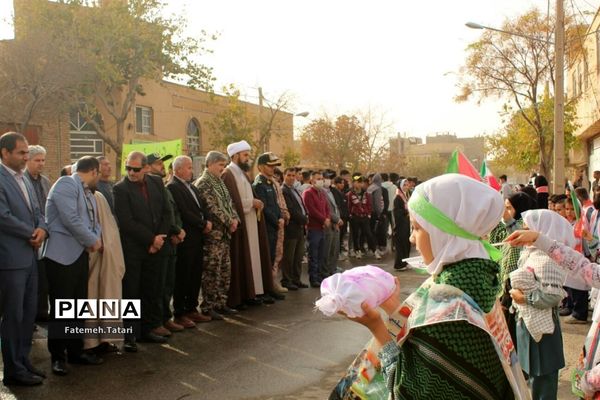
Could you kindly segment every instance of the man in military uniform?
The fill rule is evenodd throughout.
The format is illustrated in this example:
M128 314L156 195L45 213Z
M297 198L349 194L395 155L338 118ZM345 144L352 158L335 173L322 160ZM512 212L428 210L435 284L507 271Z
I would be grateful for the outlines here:
M231 272L230 246L231 234L236 231L240 221L239 217L233 206L232 200L226 186L220 178L228 160L225 155L216 151L210 151L206 157L206 168L201 176L194 184L199 190L200 195L214 228L204 237L204 267L202 279L202 289L203 301L201 308L204 314L210 316L214 320L223 320L222 315L234 314L238 311L227 306L227 295L230 286Z
M262 212L266 223L268 240L271 259L271 264L273 264L275 257L278 230L284 226L284 220L277 199L277 195L275 191L273 177L275 167L282 165L279 158L269 151L259 156L257 162L259 173L256 177L253 185L256 195L264 203L264 208Z

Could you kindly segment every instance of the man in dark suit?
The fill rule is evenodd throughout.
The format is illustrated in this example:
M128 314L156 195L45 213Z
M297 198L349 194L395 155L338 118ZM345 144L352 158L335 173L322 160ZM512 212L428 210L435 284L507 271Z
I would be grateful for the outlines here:
M282 274L283 272L282 286L295 291L299 288L306 288L309 286L301 282L301 264L305 251L305 227L308 221L307 213L300 195L294 187L296 176L296 168L287 168L284 172L284 182L282 186L282 190L290 216L289 222L285 228L283 257L282 262Z
M161 179L147 174L147 158L143 153L135 151L129 154L126 160L127 175L114 186L115 215L118 221L125 260L126 270L123 280L123 298L132 299L141 299L142 314L141 319L141 332L125 337L124 351L137 352L136 337L152 343L165 343L167 339L160 335L163 322L162 302L167 268L167 255L163 247L172 225L172 213L165 189Z
M0 156L2 163L0 167L0 302L3 306L3 313L0 328L1 345L4 369L3 384L8 385L40 385L45 375L30 364L29 357L31 347L34 321L36 313L37 291L37 251L47 236L47 230L33 188L28 180L23 178L23 170L28 157L28 145L24 136L13 131L0 136Z
M175 321L178 324L188 328L193 327L194 323L211 321L211 317L198 312L198 298L202 283L203 261L203 236L212 230L212 223L207 219L206 209L202 203L202 198L197 188L190 183L193 175L192 160L186 156L176 157L173 163L174 175L167 184L167 188L171 193L179 211L182 221L182 226L186 233L186 239L179 244L176 264L175 285L173 296L173 302Z

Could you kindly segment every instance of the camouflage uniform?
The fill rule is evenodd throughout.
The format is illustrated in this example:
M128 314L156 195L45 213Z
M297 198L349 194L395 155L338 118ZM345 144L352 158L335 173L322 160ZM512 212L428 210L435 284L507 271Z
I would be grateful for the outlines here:
M201 307L202 311L206 313L210 310L219 309L226 305L231 276L230 241L231 237L230 226L234 219L239 220L228 191L222 180L214 176L205 170L202 175L194 184L200 191L202 200L206 207L213 228L204 238L204 267L202 279L202 295L203 301Z

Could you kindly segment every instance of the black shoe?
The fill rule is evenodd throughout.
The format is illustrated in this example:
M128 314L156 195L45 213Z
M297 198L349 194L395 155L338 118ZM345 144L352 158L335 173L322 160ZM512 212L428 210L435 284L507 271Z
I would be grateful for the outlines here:
M307 288L310 286L300 281L299 282L295 282L294 285L295 285L300 289Z
M150 332L147 333L142 336L142 340L145 342L152 343L158 343L160 344L167 343L167 338L155 334Z
M248 309L248 305L244 303L242 303L238 305L233 309L230 310L235 310L239 312L240 311L246 310Z
M250 306L259 306L263 304L263 302L262 298L256 297L255 298L249 299L245 301L246 304Z
M99 365L103 363L104 361L102 358L97 356L96 354L88 352L83 352L77 358L73 359L69 359L69 362L73 364L90 365Z
M295 291L298 290L298 286L292 283L282 283L282 285L285 289L286 288L291 291Z
M273 304L275 303L275 299L269 295L263 295L259 298L261 298L263 303L266 304Z
M268 295L269 296L276 300L285 300L285 295L275 292L269 292Z
M398 271L403 271L408 269L408 264L406 263L405 263L398 265L394 265L394 269Z
M223 316L215 311L216 310L210 310L207 312L203 314L211 317L213 321L215 320L222 321L224 320Z
M225 315L231 315L238 314L239 312L238 310L224 306L224 307L216 309L215 311L220 314Z
M46 378L46 374L42 371L30 365L27 368L30 373L34 375L38 376L44 379Z
M56 375L63 376L67 375L67 370L65 361L61 360L57 360L52 362L52 373Z
M310 283L310 287L313 288L320 288L321 284L321 282L317 281L311 281Z
M137 344L135 341L136 340L125 340L124 342L123 349L125 352L136 353L137 353L138 349Z
M43 380L40 376L37 376L32 374L23 375L18 377L5 377L3 380L3 384L6 386L34 386L42 384Z
M562 316L567 316L571 315L572 312L573 311L567 308L560 308L559 311L559 315Z

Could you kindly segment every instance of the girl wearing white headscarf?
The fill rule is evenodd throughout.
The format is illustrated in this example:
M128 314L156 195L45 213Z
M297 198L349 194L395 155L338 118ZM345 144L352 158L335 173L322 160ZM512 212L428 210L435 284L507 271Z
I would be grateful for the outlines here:
M558 387L558 371L565 366L562 337L558 314L558 306L566 294L562 288L566 275L545 252L529 245L522 250L518 269L510 275L513 288L510 293L518 311L517 328L517 339L519 360L524 371L528 374L532 390L532 399L556 399ZM557 213L549 210L538 209L523 212L523 219L525 226L532 230L545 232L551 238L572 248L576 243L571 224Z
M589 261L583 254L549 235L545 231L527 230L513 232L506 240L511 245L516 246L531 245L547 254L563 271L567 272L570 276L584 280L590 286L600 288L600 265ZM585 341L583 355L574 369L572 376L573 393L582 398L590 399L600 394L600 307L597 302L592 319L593 321Z
M407 204L413 227L411 239L422 255L431 277L401 305L398 298L399 290L381 305L390 317L386 326L377 311L364 304L365 315L354 320L368 327L373 334L375 342L382 346L378 356L393 399L497 399L530 398L519 364L515 360L514 349L500 306L496 299L499 288L499 267L496 261L501 254L498 250L482 239L499 223L504 207L501 195L488 186L471 178L456 174L446 174L427 181L416 188Z

